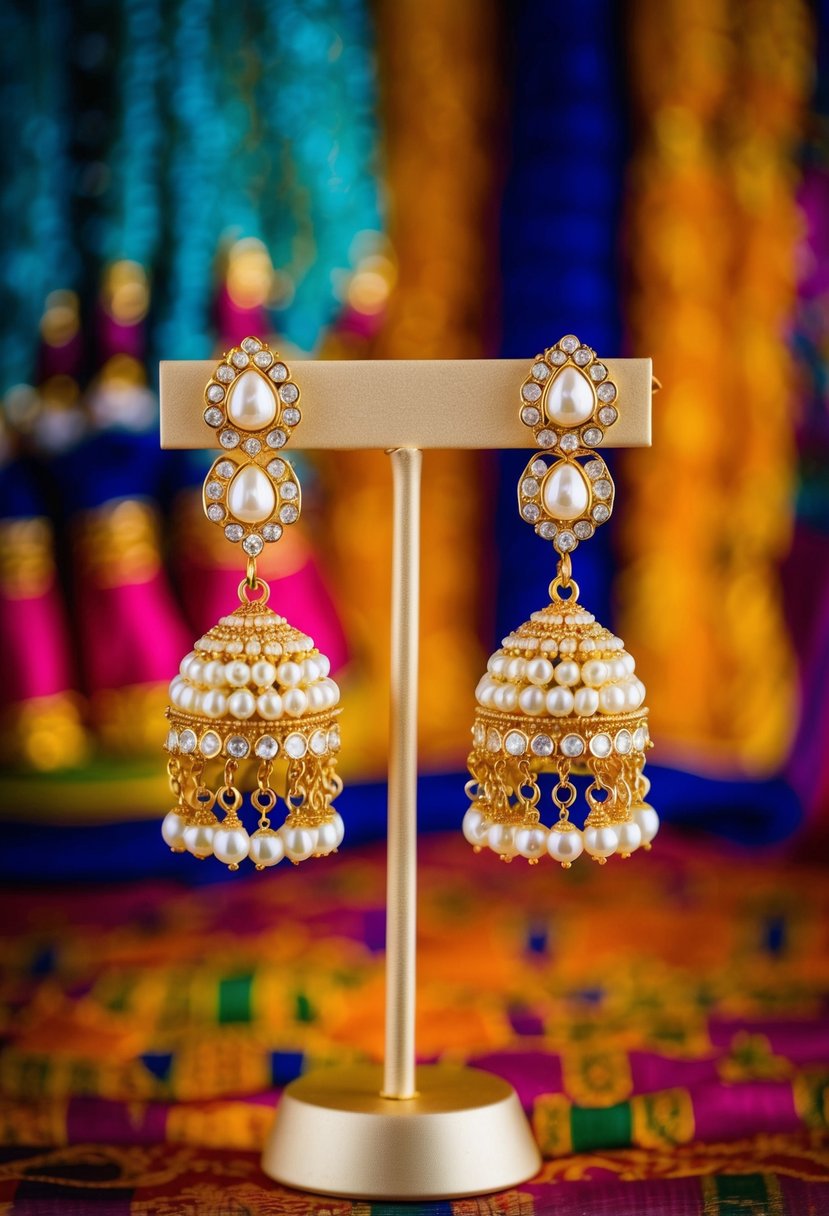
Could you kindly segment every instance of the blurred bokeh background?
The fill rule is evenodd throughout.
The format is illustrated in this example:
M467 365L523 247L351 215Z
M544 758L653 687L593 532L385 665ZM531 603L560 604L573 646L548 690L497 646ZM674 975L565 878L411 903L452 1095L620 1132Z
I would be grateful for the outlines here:
M99 850L107 825L159 815L165 801L160 746L166 684L192 640L233 602L239 557L202 519L198 493L208 455L158 451L157 360L210 357L252 332L269 336L285 354L324 358L528 356L572 330L604 354L651 355L664 388L656 399L653 449L612 456L622 494L612 523L577 554L586 603L626 638L649 690L662 817L760 842L821 831L829 800L829 441L826 387L829 213L829 77L823 14L800 0L755 5L737 0L590 2L571 21L554 2L252 0L226 8L204 0L48 0L2 7L0 90L7 153L0 228L2 425L0 441L0 589L3 813L15 821L13 870L25 867L33 822L94 823ZM492 645L544 600L550 557L513 509L521 454L436 453L426 460L421 718L425 826L457 818L474 685ZM345 801L358 836L382 830L388 649L389 473L382 455L348 454L302 463L309 504L301 528L268 559L276 602L333 656L344 691L347 778L367 787ZM136 828L130 866L160 865L154 837Z
M624 638L649 692L654 803L665 825L649 858L529 873L471 854L459 835L466 754L478 675L503 634L544 603L552 555L517 516L514 491L525 453L429 453L425 462L422 591L420 1053L479 1062L514 1081L547 1157L540 1188L498 1211L581 1211L711 1213L826 1211L829 1182L829 932L825 872L829 833L829 8L826 0L252 0L7 0L0 4L0 97L5 161L0 220L0 882L0 1144L0 1199L18 1212L99 1210L114 1187L113 1211L220 1211L228 1187L255 1211L281 1212L255 1162L282 1085L311 1064L380 1054L391 485L382 453L301 457L303 521L263 564L275 604L331 654L343 694L346 847L337 858L247 877L169 853L158 833L168 802L164 754L166 687L194 640L235 602L239 555L201 518L200 487L210 454L158 450L158 360L211 357L254 332L289 358L527 357L572 331L603 355L652 356L659 381L651 450L609 453L619 492L613 520L575 557L584 603Z

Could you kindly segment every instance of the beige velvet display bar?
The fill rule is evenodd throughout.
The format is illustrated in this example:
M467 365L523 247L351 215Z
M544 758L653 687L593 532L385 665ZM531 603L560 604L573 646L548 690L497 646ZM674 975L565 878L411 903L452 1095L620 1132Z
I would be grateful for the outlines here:
M400 447L427 449L472 449L533 448L532 436L519 419L519 390L533 357L517 360L288 361L301 392L303 418L291 447L302 450L390 449ZM166 361L161 363L161 444L163 448L215 448L217 436L202 419L203 391L215 368L215 361ZM603 447L650 446L651 359L602 359L618 389L619 418L607 432Z
M439 1065L415 1067L417 740L421 449L534 449L532 432L519 421L520 389L533 358L524 360L320 361L288 360L301 394L302 419L286 455L295 450L379 449L390 453L393 475L392 649L391 660L387 869L386 1028L384 1065L338 1067L309 1073L285 1088L263 1155L263 1170L281 1183L316 1193L372 1200L419 1200L458 1197L506 1189L529 1179L541 1165L540 1155L515 1092L506 1082L480 1070ZM161 364L161 447L217 449L217 434L203 422L204 392L216 363L172 361ZM603 448L651 445L652 368L650 359L603 359L618 390L618 420L606 430ZM549 546L551 568L557 556ZM268 873L261 881L280 881Z

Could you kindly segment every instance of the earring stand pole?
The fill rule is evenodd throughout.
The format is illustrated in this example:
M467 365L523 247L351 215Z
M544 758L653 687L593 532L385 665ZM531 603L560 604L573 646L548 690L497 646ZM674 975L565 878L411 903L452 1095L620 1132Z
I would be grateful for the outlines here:
M531 448L526 428L518 420L517 392L531 360L293 362L302 392L302 449L379 449L390 453L393 477L392 644L391 665L387 874L386 1033L384 1065L337 1067L306 1074L285 1088L262 1158L264 1172L285 1185L315 1193L371 1200L449 1199L507 1189L532 1177L542 1161L515 1091L503 1080L480 1070L443 1065L415 1066L418 632L419 616L421 449ZM198 404L215 365L212 361L161 363L161 439L163 448L210 448L216 436L203 422ZM650 359L604 359L619 392L619 415L600 447L650 445L652 376Z

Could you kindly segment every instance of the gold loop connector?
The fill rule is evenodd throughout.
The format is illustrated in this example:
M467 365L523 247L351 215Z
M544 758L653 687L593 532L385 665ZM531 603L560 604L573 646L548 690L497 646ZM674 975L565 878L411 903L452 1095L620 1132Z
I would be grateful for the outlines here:
M246 583L249 589L255 590L257 582L257 570L255 557L250 556L247 558L246 571Z
M270 594L270 588L267 582L254 574L254 583L249 583L247 577L242 580L238 587L238 594L240 601L244 604L255 603L264 606L268 601ZM254 592L259 589L261 593L257 596L249 596L248 592Z

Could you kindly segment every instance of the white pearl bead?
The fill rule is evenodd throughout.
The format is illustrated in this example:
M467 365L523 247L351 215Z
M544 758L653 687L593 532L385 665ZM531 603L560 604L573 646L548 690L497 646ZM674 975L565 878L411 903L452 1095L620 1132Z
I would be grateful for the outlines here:
M263 660L255 663L251 669L251 678L254 685L259 688L267 688L271 686L276 676L276 669L274 665L269 662Z
M225 667L225 677L226 683L232 687L238 688L243 687L248 683L251 673L250 667L244 662L238 660L228 663Z
M298 686L302 678L302 669L300 665L292 661L288 661L281 664L277 669L276 676L279 683L287 688L292 688Z
M555 677L557 684L565 686L572 686L579 683L581 675L580 667L577 663L570 660L564 660L558 664L555 670Z
M330 674L331 666L329 658L325 655L321 653L318 653L315 660L319 667L321 677L325 678Z
M633 809L633 817L641 832L642 843L649 844L655 837L659 829L660 823L658 815L652 806L646 803L642 803Z
M627 681L620 686L624 689L625 695L625 703L626 709L632 711L637 709L641 703L642 697L636 681Z
M212 719L216 719L221 717L227 712L227 700L224 694L215 689L210 689L202 695L201 706L201 712L206 716Z
M173 704L178 705L180 693L181 689L185 686L185 682L182 676L176 676L170 683L168 691L169 698Z
M500 651L493 654L488 661L488 669L492 675L503 675L508 661L506 656Z
M599 827L586 826L583 833L585 850L594 857L609 857L616 851L619 840L616 828L609 825Z
M571 638L565 638L561 640L559 648L560 654L571 654L575 653L577 646L575 639Z
M317 662L313 659L307 658L301 663L302 677L303 684L310 684L316 682L321 676L320 668Z
M179 672L181 676L187 676L190 663L197 655L195 651L191 651L180 661Z
M324 822L317 828L317 841L316 852L322 855L327 855L337 848L337 827L331 822Z
M574 704L575 712L580 715L586 717L593 715L597 712L599 705L599 695L594 688L585 687L577 690L574 695Z
M213 842L213 853L218 860L228 865L237 865L247 857L250 849L250 838L247 831L242 827L227 828L221 827L214 831Z
M641 705L644 701L646 697L646 688L642 680L634 676L634 680L640 695L639 704Z
M472 805L465 813L462 823L462 831L467 842L476 847L482 846L486 842L487 836L491 823L480 810Z
M602 661L593 659L583 664L581 671L581 677L584 684L590 687L599 688L608 681L609 676L608 665Z
M257 709L260 716L266 720L276 720L282 717L283 711L283 705L281 696L277 693L272 691L260 695L257 701Z
M306 828L283 826L280 831L284 844L286 857L293 862L300 862L312 856L316 846L316 832Z
M607 714L616 714L624 711L626 703L625 691L618 685L607 685L599 691L599 707L601 711Z
M185 847L184 838L184 832L187 825L183 816L175 810L171 810L166 815L161 826L161 834L166 844L172 849L180 851Z
M517 829L515 833L515 844L518 854L528 859L534 859L542 856L546 850L547 844L548 830L542 826L526 827Z
M345 826L341 815L337 811L333 811L331 822L334 824L336 831L336 847L339 847L343 840L345 833Z
M574 860L580 856L584 848L582 834L578 829L560 830L555 824L548 834L547 847L550 856L556 861L567 866Z
M308 707L308 699L305 691L298 688L289 688L284 693L282 699L283 709L286 714L291 717L298 717L305 713Z
M202 674L202 682L213 687L224 687L225 681L224 674L225 666L221 661L213 660L205 665Z
M515 840L515 830L513 826L502 824L493 824L487 831L487 842L490 848L499 855L509 857L515 856L517 851Z
M260 430L270 425L276 415L277 403L275 394L268 381L256 371L249 368L235 379L227 394L227 407L228 417L239 426L247 430Z
M635 821L633 822L625 822L617 825L618 841L618 851L622 856L626 856L634 852L642 844L642 836L641 829Z
M607 663L608 673L608 679L615 681L620 681L624 679L627 674L624 663L618 658L614 658Z
M252 693L246 689L234 691L228 698L227 704L229 716L239 720L245 720L253 716L256 709L256 700Z
M185 684L179 689L178 700L178 704L180 708L186 711L193 711L195 704L196 690L190 684Z
M531 684L541 686L549 684L553 675L553 668L549 660L542 658L536 658L528 662L526 666L526 678Z
M195 658L188 663L187 676L191 683L200 684L204 682L204 669L205 665L199 658Z
M515 683L519 682L523 679L526 663L524 659L516 657L509 660L506 667L506 673L507 679Z
M635 661L632 655L625 651L620 657L620 660L623 665L627 675L633 675L635 670Z
M249 855L255 866L265 868L276 865L284 856L285 849L283 840L279 834L271 829L259 829L250 837L250 844Z
M521 710L528 715L538 715L543 713L546 705L546 699L544 690L534 685L528 685L523 688L519 694L518 703Z
M332 678L327 678L322 682L322 686L327 690L330 704L332 706L336 705L340 699L340 690L338 685Z
M554 686L546 693L546 703L548 712L555 717L565 716L572 712L574 705L574 697L572 692L567 688L559 686Z
M268 519L274 512L276 505L276 497L274 485L264 471L256 465L251 464L243 467L234 475L227 492L227 503L230 513L244 523L260 523Z
M183 833L183 839L186 849L195 856L203 858L209 856L213 850L214 825L192 824L186 827Z
M590 493L586 479L578 465L561 462L545 477L542 487L542 497L544 506L547 512L553 519L563 521L574 520L586 513L589 503Z
M581 371L572 366L567 366L557 373L548 390L545 406L547 415L552 421L567 427L575 426L587 420L592 414L595 407L595 398L593 388Z
M517 705L517 690L515 686L510 684L501 684L496 689L493 696L493 702L495 707L505 712L509 712L515 709Z
M320 683L310 685L305 691L309 711L313 713L318 712L325 708L328 704L329 699L326 690Z

